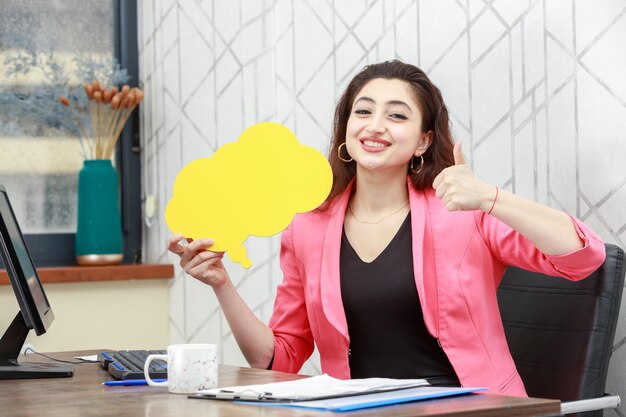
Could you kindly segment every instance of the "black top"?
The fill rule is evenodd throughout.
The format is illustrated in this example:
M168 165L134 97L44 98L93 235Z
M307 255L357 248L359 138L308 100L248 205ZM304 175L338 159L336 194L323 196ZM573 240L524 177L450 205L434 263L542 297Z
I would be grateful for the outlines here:
M344 230L341 245L340 267L342 296L350 338L349 364L352 378L382 377L397 378L414 378L437 377L436 382L448 385L458 385L458 379L444 351L426 329L415 282L413 269L412 242L410 212L390 243L372 263L363 262L350 244Z

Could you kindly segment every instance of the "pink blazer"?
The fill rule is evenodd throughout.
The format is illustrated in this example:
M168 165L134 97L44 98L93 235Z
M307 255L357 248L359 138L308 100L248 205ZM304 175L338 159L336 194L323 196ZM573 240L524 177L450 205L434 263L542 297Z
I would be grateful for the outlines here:
M480 211L448 212L431 189L419 191L409 185L413 247L414 276L426 326L431 335L439 340L463 386L487 386L490 393L525 396L525 390L507 346L497 302L496 291L507 264L573 280L579 280L589 275L605 260L605 248L599 237L577 219L571 218L585 247L574 252L559 256L545 256L525 238L497 219ZM275 349L272 369L297 373L316 345L320 355L322 371L336 378L350 379L348 352L350 340L340 291L340 248L344 218L350 193L349 189L334 200L328 210L310 212L296 216L291 224L282 234L280 256L283 280L278 289L270 324L275 336Z

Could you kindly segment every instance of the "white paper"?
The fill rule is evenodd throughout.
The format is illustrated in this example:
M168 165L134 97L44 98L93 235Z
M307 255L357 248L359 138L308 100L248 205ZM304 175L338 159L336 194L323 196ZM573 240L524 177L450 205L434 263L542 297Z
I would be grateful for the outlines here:
M302 400L338 396L344 396L367 392L377 392L409 387L424 386L430 385L425 379L400 379L374 378L342 380L324 374L317 376L292 381L255 385L237 386L199 391L198 395L221 399L230 399L253 400L263 399L290 400Z
M88 362L97 362L97 355L91 355L87 356L81 356L73 357L76 359L82 360Z

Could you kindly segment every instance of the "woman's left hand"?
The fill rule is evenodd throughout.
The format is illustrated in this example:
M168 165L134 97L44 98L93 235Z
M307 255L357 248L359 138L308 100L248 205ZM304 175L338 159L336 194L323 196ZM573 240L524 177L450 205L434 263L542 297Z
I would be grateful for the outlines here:
M469 166L465 161L462 151L461 142L456 142L453 149L455 164L443 170L434 180L433 185L437 196L449 211L470 210L479 210L488 211L495 197L496 187L483 182L474 175Z

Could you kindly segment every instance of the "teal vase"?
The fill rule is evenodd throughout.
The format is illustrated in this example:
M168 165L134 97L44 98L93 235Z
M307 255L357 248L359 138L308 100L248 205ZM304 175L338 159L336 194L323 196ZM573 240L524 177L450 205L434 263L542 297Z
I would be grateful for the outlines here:
M118 176L110 160L86 160L79 174L78 183L78 216L76 238L76 260L79 265L106 265L117 264L122 261L122 234L120 210L118 191Z

